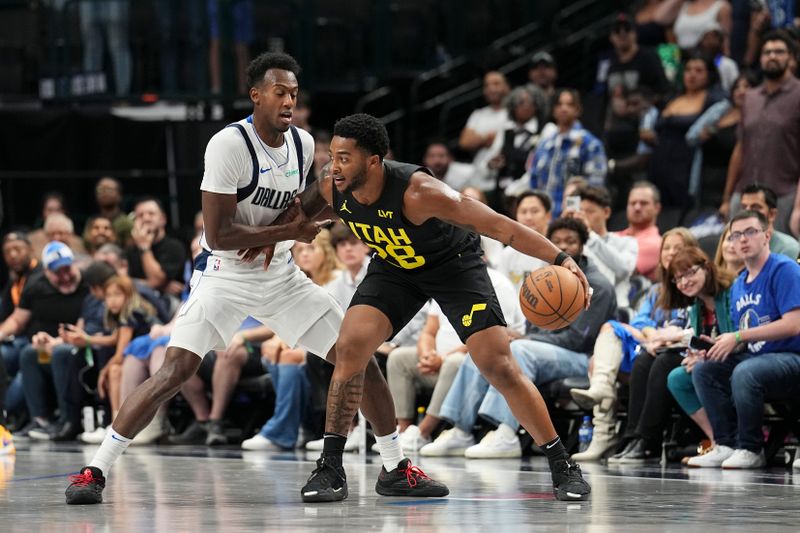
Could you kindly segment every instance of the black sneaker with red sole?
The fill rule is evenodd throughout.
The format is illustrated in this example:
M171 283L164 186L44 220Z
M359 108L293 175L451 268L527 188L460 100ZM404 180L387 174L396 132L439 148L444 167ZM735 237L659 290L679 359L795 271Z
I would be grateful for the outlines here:
M442 483L432 479L422 471L419 467L412 465L410 459L406 458L399 463L397 468L387 471L383 466L375 487L376 492L383 496L420 497L442 497L449 495L449 489Z
M102 492L105 487L105 480L101 470L95 467L86 466L77 474L69 477L70 484L65 491L67 504L76 505L80 505L97 504L102 503Z

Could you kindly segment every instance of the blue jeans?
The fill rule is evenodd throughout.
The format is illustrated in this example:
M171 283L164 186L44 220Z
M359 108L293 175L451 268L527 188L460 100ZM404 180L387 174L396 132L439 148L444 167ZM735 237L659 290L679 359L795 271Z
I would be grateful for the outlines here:
M496 424L504 423L513 428L518 428L519 423L512 413L505 399L480 373L472 360L469 356L461 366L441 409L440 416L466 432L471 432L478 414ZM584 354L570 351L554 345L538 341L521 339L511 342L511 353L521 368L523 373L537 385L568 377L586 375L588 368L588 357Z
M51 418L55 403L55 391L53 381L52 364L40 364L38 360L38 349L29 345L22 350L20 362L20 373L23 379L23 388L28 411L31 417Z
M694 367L692 374L694 384L701 402L706 409L713 429L715 442L729 447L759 452L763 446L762 422L765 398L774 399L796 398L800 391L800 353L772 353L755 356L745 353L732 355L724 362L703 362Z
M306 376L304 365L281 364L279 365L270 365L269 368L276 394L275 407L273 415L260 430L260 434L277 445L290 450L295 447L304 413L310 399L310 385Z
M95 1L88 1L80 2L79 7L81 32L83 43L83 68L88 72L99 72L103 70L103 56L105 49L104 44L108 46L108 51L112 61L116 92L117 96L124 96L128 94L130 89L132 73L132 59L129 41L129 0L108 0L103 2Z
M9 343L0 343L0 354L2 354L2 360L0 364L4 364L9 380L6 388L0 386L0 390L4 390L4 398L0 398L0 400L4 400L4 407L10 413L17 413L23 410L25 406L24 395L22 385L22 376L20 372L20 364L21 354L24 348L30 345L30 340L25 337L18 337Z

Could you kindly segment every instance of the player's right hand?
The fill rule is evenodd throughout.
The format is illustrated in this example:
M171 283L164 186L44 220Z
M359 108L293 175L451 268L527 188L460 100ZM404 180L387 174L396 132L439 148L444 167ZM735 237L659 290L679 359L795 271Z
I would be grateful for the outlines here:
M583 286L584 290L585 300L584 309L589 309L591 298L593 292L585 275L575 261L570 257L563 262L561 266L569 270L578 277L580 282Z

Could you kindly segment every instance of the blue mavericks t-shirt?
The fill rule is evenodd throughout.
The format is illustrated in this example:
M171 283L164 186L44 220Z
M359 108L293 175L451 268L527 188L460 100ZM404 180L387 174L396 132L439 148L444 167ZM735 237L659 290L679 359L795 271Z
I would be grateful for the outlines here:
M753 282L747 283L747 270L743 271L735 281L731 289L732 317L739 330L745 330L776 321L788 312L800 307L800 265L784 256L772 253L762 269ZM800 353L800 335L776 341L748 342L748 352L755 354L786 352Z

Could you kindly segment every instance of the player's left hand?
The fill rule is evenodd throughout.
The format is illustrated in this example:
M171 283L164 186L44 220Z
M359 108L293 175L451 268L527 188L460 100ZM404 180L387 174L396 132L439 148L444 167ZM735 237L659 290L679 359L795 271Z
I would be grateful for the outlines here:
M593 290L590 286L588 281L583 272L574 260L570 257L564 261L561 266L569 270L578 277L584 289L585 299L584 309L589 309L591 298Z

